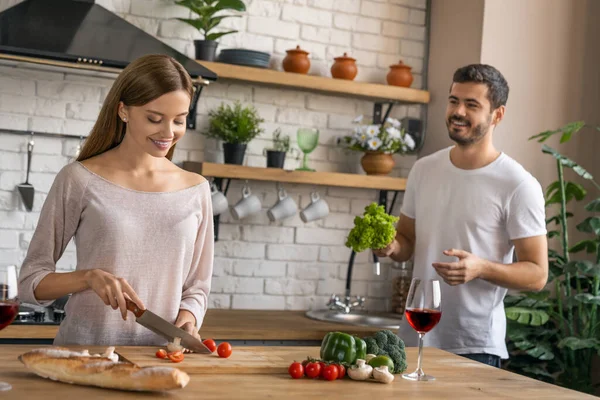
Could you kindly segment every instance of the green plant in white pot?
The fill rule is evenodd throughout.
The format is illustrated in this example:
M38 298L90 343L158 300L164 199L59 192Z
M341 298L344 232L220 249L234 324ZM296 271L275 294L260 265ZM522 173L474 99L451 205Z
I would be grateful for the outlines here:
M209 111L209 127L207 131L203 133L206 136L223 141L224 159L225 163L241 165L243 161L246 150L247 144L253 139L264 131L260 126L264 121L252 105L246 106L242 106L240 102L236 101L233 105L223 103L216 109Z
M176 18L192 26L200 31L204 39L202 40L194 40L195 49L196 51L195 58L201 60L210 61L214 61L217 45L217 40L223 36L238 32L237 30L233 30L218 32L212 32L225 18L240 17L240 15L224 15L220 12L227 11L236 11L241 12L246 11L246 6L242 0L177 0L176 4L187 8L193 13L197 15L197 18Z

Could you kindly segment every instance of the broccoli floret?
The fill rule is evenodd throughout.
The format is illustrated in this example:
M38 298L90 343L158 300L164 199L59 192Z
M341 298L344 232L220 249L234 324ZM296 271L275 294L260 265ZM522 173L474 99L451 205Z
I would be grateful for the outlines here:
M380 350L375 339L372 337L365 337L364 340L366 344L367 352L367 354L372 354L377 355Z
M380 349L384 349L387 347L388 341L388 337L385 331L379 331L375 333L374 338L376 340L377 344Z
M396 334L389 330L384 330L383 332L385 333L388 338L388 342L387 340L388 345L390 345L397 346L400 340L400 339Z
M401 373L405 371L407 367L407 364L405 355L404 351L399 350L401 349L396 348L391 350L390 349L389 356L392 360L394 364L394 373L396 374Z
M399 338L398 337L399 343L397 345L400 349L404 350L405 348L405 344L403 340Z

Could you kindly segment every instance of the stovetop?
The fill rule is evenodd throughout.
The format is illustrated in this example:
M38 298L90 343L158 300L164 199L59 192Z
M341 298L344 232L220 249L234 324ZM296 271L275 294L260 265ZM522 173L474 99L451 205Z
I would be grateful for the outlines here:
M14 325L60 325L65 316L65 312L63 309L59 309L52 306L47 307L43 307L22 303L19 307L19 311L15 319L12 323Z

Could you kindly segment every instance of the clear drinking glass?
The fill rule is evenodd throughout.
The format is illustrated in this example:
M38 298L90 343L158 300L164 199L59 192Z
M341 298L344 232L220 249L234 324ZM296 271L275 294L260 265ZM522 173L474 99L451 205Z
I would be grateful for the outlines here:
M19 307L17 297L17 273L16 266L12 265L6 266L0 266L0 330L11 324L17 315ZM6 382L0 382L0 391L7 391L12 389L12 386Z
M441 297L440 282L437 280L424 280L413 277L407 298L405 314L408 322L411 326L419 335L418 363L417 368L414 372L402 375L404 379L419 381L428 381L435 380L435 377L425 374L422 368L423 336L436 326L441 318Z
M320 130L308 128L299 128L297 132L297 140L298 146L304 154L302 167L295 169L301 171L316 171L308 167L307 162L308 158L308 154L312 152L318 145L319 131Z

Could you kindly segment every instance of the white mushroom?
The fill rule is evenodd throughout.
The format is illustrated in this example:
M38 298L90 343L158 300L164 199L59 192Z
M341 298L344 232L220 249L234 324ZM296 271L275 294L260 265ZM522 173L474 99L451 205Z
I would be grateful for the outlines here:
M347 373L350 378L354 380L366 380L370 378L373 370L372 366L368 365L364 359L358 359L355 365L347 369Z
M373 378L377 381L383 383L391 383L394 379L394 375L389 372L388 367L389 366L381 366L373 369Z

